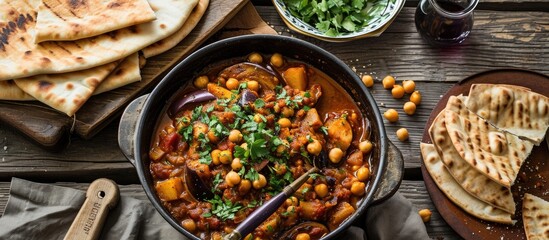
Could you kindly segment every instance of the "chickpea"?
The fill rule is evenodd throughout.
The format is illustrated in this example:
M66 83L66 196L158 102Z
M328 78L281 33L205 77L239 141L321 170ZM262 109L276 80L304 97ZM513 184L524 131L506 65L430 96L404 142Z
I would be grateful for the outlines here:
M208 130L207 136L210 142L216 143L220 140L219 139L215 134L215 132L210 130L209 132Z
M406 102L403 107L404 112L408 115L413 115L415 113L416 109L416 104L410 101L408 102Z
M282 67L284 63L284 60L281 54L277 53L276 53L272 55L270 61L271 64L276 67Z
M243 166L243 164L241 162L240 158L234 158L231 163L231 168L236 171L240 170Z
M358 180L363 182L369 179L370 173L369 169L368 168L363 166L358 169L356 173L356 176Z
M421 95L419 91L415 91L411 94L410 99L410 101L417 105L419 105L422 99Z
M412 80L406 80L402 82L403 87L405 92L409 94L413 92L414 92L415 88L415 82Z
M208 83L209 83L209 80L207 76L203 75L204 76L200 76L196 78L195 78L194 82L193 82L196 88L202 89L206 88Z
M365 183L361 182L353 182L351 186L351 193L355 195L356 196L360 196L364 195L365 191Z
M282 140L283 144L282 144L278 146L277 145L276 152L279 154L281 154L285 152L286 150L287 152L288 147L286 146L289 146L289 142L286 140Z
M385 112L384 111L384 116L388 121L393 123L397 121L398 121L399 115L398 117L398 112L394 109L390 109Z
M294 196L291 197L287 199L286 198L285 204L288 206L297 206L299 202L298 203L298 199Z
M224 164L228 164L232 162L233 158L232 157L232 152L229 150L224 150L219 153L219 161Z
M408 130L405 128L402 128L398 129L396 133L397 137L400 141L406 141L408 139L409 135Z
M291 108L287 107L283 107L281 111L281 113L284 117L288 118L294 115L294 110Z
M254 181L253 182L252 184L255 189L260 189L264 187L265 185L266 187L267 182L265 176L261 174L259 174L259 179Z
M296 236L295 240L309 240L311 239L309 234L307 233L300 233Z
M422 210L418 210L420 211L418 212L423 222L429 222L431 218L432 212L428 209L420 209Z
M359 150L366 154L370 152L372 150L373 146L371 142L372 141L366 140L359 143Z
M181 224L187 231L191 232L195 232L197 227L195 221L192 219L186 219L182 221Z
M247 194L250 190L252 186L252 182L251 181L246 179L242 179L240 182L238 189L238 192L242 195L243 195Z
M362 79L361 79L364 85L369 88L373 86L374 84L374 80L372 76L370 75L366 75L362 76Z
M361 166L357 165L353 165L355 166L352 166L351 170L352 168L352 171L356 171L360 169Z
M321 198L323 198L328 195L328 189L327 185L322 183L315 186L314 189L317 195Z
M239 85L239 81L237 79L233 78L229 78L226 82L226 85L227 89L231 90L235 90L238 89Z
M310 154L317 155L321 152L322 148L322 146L318 140L313 140L313 142L309 143L307 146L307 150Z
M286 173L287 171L287 166L284 164L282 164L276 163L274 167L274 170L277 175L282 175Z
M252 62L253 63L258 63L258 64L263 62L263 58L259 53L253 52L255 53L251 53L248 57L248 61Z
M258 113L254 115L253 120L253 121L257 123L261 123L263 120L261 116L262 115Z
M288 217L297 215L297 211L296 206L291 205L287 207L286 210L287 215L285 216L289 216Z
M339 148L334 148L330 150L329 154L329 158L332 163L339 163L341 160L344 154L342 150Z
M278 125L279 123L280 127L284 128L287 128L291 126L291 121L287 118L281 118L278 121Z
M234 129L229 132L228 140L234 143L237 143L241 141L243 137L242 133L239 130L235 129Z
M221 150L217 149L216 149L211 152L212 162L216 165L222 164L221 163L219 159L219 155L220 157Z
M391 91L393 98L398 99L402 98L403 97L405 93L404 88L400 85L394 85L393 89Z
M382 84L385 89L392 89L395 84L395 78L389 75L387 76L382 80Z
M243 143L239 146L245 150L249 149L248 148L247 149L248 145L247 143Z
M230 187L232 187L239 184L241 180L240 176L235 171L231 171L225 176L225 180Z
M256 81L252 80L247 82L247 88L250 90L257 92L259 91L259 83Z

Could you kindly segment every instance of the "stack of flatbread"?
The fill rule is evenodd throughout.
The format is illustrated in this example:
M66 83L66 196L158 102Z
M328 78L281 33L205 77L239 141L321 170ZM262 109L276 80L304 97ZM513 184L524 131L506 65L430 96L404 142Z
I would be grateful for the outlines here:
M209 4L209 0L107 0L99 1L67 0L0 0L0 100L38 100L71 117L92 95L101 93L141 80L140 68L144 67L145 59L159 54L173 47L187 36L201 18Z
M511 188L515 181L520 169L535 145L539 145L544 138L549 125L549 98L525 88L511 85L485 84L473 84L470 90L469 96L450 96L446 106L435 119L429 129L429 133L432 144L421 143L421 150L426 168L436 184L448 198L465 211L481 219L508 224L514 224L513 218L516 209Z

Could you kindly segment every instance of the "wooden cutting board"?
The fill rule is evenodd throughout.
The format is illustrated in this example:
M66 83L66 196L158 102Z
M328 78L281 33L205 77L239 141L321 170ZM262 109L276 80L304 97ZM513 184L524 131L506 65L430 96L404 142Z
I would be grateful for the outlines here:
M162 54L149 59L142 71L142 81L108 92L90 98L86 103L76 114L73 119L62 113L58 112L39 102L20 102L0 101L0 121L4 124L8 124L45 148L55 150L63 148L73 133L87 139L93 136L111 121L117 118L123 109L131 100L149 90L178 62L188 55L231 20L246 4L249 0L210 0L208 8L198 24L188 37L172 49Z

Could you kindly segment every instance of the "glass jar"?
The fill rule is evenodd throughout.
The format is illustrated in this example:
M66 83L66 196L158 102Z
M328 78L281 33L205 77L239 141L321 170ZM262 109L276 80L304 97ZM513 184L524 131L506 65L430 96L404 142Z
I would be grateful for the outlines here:
M473 11L477 5L479 0L421 0L415 12L415 22L417 30L425 41L436 46L447 46L459 44L465 40L471 31L473 26Z

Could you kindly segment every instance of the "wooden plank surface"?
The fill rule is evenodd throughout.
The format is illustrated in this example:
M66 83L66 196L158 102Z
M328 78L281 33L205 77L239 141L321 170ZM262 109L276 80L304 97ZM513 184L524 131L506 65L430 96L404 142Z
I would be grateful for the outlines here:
M448 240L455 239L459 239L453 231L443 220L435 209L423 184L421 181L403 181L403 182L399 191L405 197L412 202L413 205L418 209L430 209L433 213L431 221L426 223L426 227L430 237L434 239L444 239ZM121 195L135 198L140 200L149 201L140 185L136 184L129 185L119 185ZM0 217L3 214L5 206L7 203L9 195L9 190L10 182L0 182ZM55 185L73 188L85 191L89 185L89 183L55 183Z
M377 80L372 92L382 112L389 108L396 108L400 113L400 121L395 124L385 124L390 138L404 154L407 172L417 172L420 165L419 142L428 116L442 95L456 82L475 73L491 69L512 67L529 69L549 75L549 34L549 13L536 12L478 11L472 35L466 41L463 46L447 49L437 49L425 44L415 30L413 19L414 8L405 7L392 25L380 37L360 40L348 43L328 43L298 35L288 30L272 7L262 6L256 8L265 21L281 34L293 36L308 40L333 53L356 70L358 74L372 74ZM74 170L82 170L94 177L107 172L115 176L127 176L132 167L120 153L116 139L117 120L116 120L96 136L88 141L73 137L69 147L59 153L51 153L42 149L13 131L10 127L0 123L0 180L5 181L12 176L26 176L38 179L55 178L51 181L71 181L74 176ZM398 80L413 79L417 84L417 89L421 91L423 100L414 116L407 116L402 112L401 107L405 100L396 100L391 97L389 92L381 88L379 81L387 74L393 74ZM410 133L410 140L406 142L399 142L393 133L400 127L407 127Z

